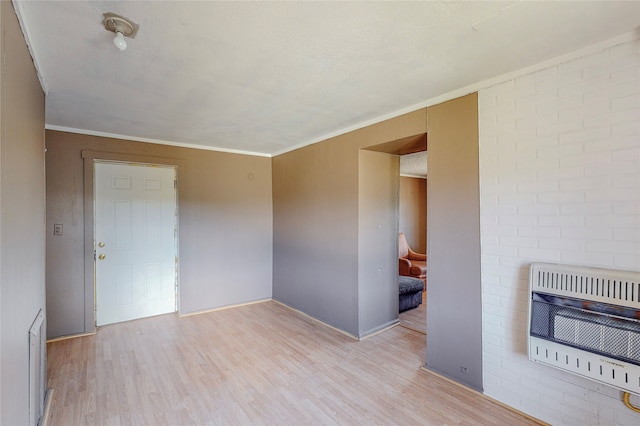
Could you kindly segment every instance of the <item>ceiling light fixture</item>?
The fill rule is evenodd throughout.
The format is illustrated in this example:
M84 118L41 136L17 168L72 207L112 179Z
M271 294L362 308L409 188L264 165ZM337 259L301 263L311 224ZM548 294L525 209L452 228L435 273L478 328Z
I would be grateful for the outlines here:
M103 24L106 30L116 33L113 42L114 46L121 51L125 50L127 46L124 36L134 38L140 26L123 17L113 13L103 13Z

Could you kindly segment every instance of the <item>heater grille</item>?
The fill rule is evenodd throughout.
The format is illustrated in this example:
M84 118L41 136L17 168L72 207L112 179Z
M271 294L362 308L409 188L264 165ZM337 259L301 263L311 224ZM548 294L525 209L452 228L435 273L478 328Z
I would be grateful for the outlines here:
M531 265L531 290L533 291L578 298L586 300L636 308L640 307L640 274L635 272L591 268L551 264L538 264Z
M633 319L598 313L584 309L580 309L544 302L545 295L534 294L532 303L531 334L539 337L558 341L574 347L640 365L640 321Z
M536 263L531 265L530 273L529 358L565 370L635 393L640 393L640 273L561 265Z

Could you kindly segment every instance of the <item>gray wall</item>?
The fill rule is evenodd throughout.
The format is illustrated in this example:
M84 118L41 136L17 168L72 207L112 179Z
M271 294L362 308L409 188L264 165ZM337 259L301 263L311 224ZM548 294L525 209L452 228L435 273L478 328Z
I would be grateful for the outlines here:
M132 161L159 162L178 165L179 243L179 313L186 314L231 305L270 298L272 287L272 229L271 158L190 149L51 131L46 131L47 153L47 231L53 230L53 223L63 224L64 236L55 236L47 232L47 285L48 337L54 337L93 331L93 260L85 266L85 255L92 252L84 246L85 230L92 237L84 215L84 202L89 201L87 209L91 215L92 177L84 175L82 150L106 153L94 155L104 158L128 159Z
M38 312L45 307L45 236L44 136L45 98L11 3L3 0L0 4L0 119L0 369L0 425L24 425L29 423L29 377L28 332Z
M476 389L482 390L482 351L481 326L482 320L480 266L478 138L477 93L428 108L428 199L427 248L428 254L427 283L427 367Z
M359 336L365 336L398 322L398 277L397 244L398 222L399 156L383 153L364 150L360 150L359 171L358 240L359 244L358 255Z
M377 269L380 265L375 263L362 265L358 262L369 262L370 256L359 258L359 150L426 133L426 110L419 110L414 112L275 157L273 163L274 234L273 298L359 338L362 330L374 329L378 326L369 315L375 308L362 305L371 301L358 299L359 271L371 268ZM359 325L359 311L364 312L368 323L364 328ZM396 244L395 234L388 244L380 247L383 251ZM393 300L389 299L384 310L392 309ZM397 263L397 251L392 257Z

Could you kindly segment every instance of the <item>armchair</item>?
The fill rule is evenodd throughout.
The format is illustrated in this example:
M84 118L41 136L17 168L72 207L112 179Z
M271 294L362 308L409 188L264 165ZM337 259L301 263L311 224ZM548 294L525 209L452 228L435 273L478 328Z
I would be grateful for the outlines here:
M409 246L403 233L399 233L399 275L415 277L420 279L426 284L426 277L427 259L426 254L415 253Z

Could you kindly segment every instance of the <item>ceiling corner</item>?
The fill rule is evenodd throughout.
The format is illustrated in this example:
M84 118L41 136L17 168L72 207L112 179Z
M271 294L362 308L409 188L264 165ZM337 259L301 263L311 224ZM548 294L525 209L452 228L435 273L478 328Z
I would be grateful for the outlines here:
M26 43L32 60L34 64L35 70L42 89L45 95L47 94L47 90L46 86L34 49L31 39L29 28L24 18L23 3L25 2L18 0L12 0L13 7L15 12Z

